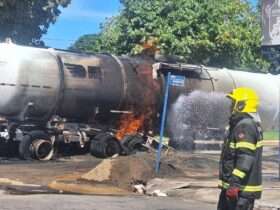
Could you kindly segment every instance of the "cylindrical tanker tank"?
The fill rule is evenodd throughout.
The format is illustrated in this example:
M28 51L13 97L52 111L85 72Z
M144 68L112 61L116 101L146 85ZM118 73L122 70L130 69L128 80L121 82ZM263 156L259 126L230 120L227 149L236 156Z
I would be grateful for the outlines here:
M67 51L26 47L10 44L0 44L0 69L1 73L0 84L0 93L2 97L0 104L0 114L10 119L22 121L26 120L41 121L46 121L53 115L58 115L73 121L86 122L90 119L93 119L98 107L99 109L105 110L130 108L130 105L134 106L141 101L145 87L143 84L146 78L150 78L146 70L152 75L152 68L151 61L138 59L132 59L124 57L118 57L107 54L80 54Z

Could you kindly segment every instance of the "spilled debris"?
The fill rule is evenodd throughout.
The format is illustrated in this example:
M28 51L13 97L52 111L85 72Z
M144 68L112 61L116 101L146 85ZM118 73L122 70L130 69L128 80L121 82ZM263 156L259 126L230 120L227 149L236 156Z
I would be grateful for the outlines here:
M99 189L106 189L106 194L115 194L119 195L124 193L128 194L134 192L138 185L142 185L146 187L148 181L156 177L157 175L154 169L154 165L155 165L153 156L149 155L142 156L134 155L132 156L124 157L120 157L113 159L105 159L99 164L87 173L83 174L75 180L64 179L57 180L49 184L49 187L53 189L65 191L67 188L70 192L83 193L90 192L90 194L99 194ZM161 168L160 177L180 177L184 176L183 171L176 167L169 164L162 163ZM105 192L101 191L101 194L105 194ZM77 188L73 187L77 184Z

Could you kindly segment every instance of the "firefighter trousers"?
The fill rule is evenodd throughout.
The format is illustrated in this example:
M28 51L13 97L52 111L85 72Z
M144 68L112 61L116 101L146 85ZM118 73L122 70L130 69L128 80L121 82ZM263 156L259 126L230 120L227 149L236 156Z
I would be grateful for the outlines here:
M222 190L219 199L218 206L217 210L253 210L254 206L254 199L247 198L243 197L240 197L236 200L229 200L226 196L226 190Z

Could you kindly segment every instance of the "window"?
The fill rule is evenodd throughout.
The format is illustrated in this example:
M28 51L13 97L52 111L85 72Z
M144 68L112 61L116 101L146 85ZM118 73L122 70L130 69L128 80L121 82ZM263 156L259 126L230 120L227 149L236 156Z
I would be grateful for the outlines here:
M85 68L81 65L72 64L64 63L64 64L68 71L71 75L72 77L79 78L85 78L86 76L86 72Z
M88 75L90 79L99 79L100 81L101 77L101 68L98 66L88 66Z

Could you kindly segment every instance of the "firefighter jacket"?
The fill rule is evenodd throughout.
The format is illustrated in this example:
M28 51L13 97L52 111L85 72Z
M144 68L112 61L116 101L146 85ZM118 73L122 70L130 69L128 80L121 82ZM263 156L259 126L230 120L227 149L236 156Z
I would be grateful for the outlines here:
M219 173L220 182L219 187L223 189L227 189L231 186L237 186L241 190L240 195L247 198L257 199L261 197L262 187L262 163L262 131L259 123L254 120L250 115L246 114L239 114L231 117L228 131L224 143L220 161L220 175Z

